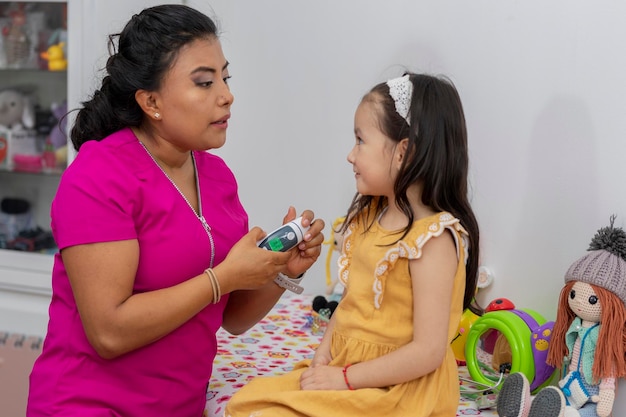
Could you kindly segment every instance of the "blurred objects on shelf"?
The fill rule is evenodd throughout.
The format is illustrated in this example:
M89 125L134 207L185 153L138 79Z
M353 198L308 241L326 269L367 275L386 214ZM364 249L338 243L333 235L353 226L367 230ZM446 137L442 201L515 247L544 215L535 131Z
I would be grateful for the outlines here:
M0 240L7 242L16 238L20 232L34 228L35 226L30 204L27 200L19 198L11 198L7 197L2 199L0 202Z
M0 91L0 127L11 129L33 128L35 124L35 112L33 99L27 94L21 91L17 88L10 88Z
M25 230L19 233L15 239L7 242L6 248L8 249L31 252L40 252L55 249L56 245L52 233L48 231L44 231L41 227L36 227L33 229Z
M60 71L66 69L67 45L67 4L52 2L1 2L0 7L0 69L36 69Z
M31 44L31 40L27 32L26 25L26 14L24 10L25 3L21 3L17 10L10 11L10 25L3 29L5 52L7 67L12 68L24 68L28 66L28 61L30 56Z
M42 58L48 62L48 69L51 71L62 71L67 69L67 61L65 57L64 47L65 43L61 41L60 43L49 46L48 49L40 54Z

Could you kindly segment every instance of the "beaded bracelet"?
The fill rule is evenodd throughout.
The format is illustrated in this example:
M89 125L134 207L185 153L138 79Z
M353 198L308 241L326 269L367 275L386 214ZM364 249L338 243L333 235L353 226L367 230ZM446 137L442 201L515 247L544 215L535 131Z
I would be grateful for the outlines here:
M345 383L347 386L349 390L355 390L355 388L350 385L347 375L347 371L350 366L352 366L352 364L347 364L342 370L344 378Z
M220 301L221 297L221 289L219 283L215 274L212 268L207 268L204 272L206 273L209 278L212 287L213 295L212 304L216 304Z

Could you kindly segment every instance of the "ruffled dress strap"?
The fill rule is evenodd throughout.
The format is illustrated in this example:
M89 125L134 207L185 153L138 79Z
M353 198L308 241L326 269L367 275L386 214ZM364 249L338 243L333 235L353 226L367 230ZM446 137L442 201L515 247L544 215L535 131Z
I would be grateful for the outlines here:
M439 236L446 230L450 230L454 238L457 252L457 258L465 263L468 256L468 234L458 219L448 212L442 212L416 221L407 235L389 247L376 264L372 289L374 293L374 306L378 309L382 305L386 278L388 273L399 259L415 260L421 258L424 245L431 239ZM357 218L350 223L345 233L342 253L338 259L338 276L344 286L349 286L349 273L352 260L352 249L356 235L365 232L362 219ZM372 227L380 228L378 221Z

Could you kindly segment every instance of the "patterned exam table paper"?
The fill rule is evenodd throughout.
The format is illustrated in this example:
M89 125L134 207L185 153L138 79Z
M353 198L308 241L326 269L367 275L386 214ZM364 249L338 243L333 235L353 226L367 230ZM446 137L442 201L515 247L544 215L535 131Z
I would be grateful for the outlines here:
M315 325L311 308L312 296L300 296L286 293L262 321L242 335L232 336L222 329L218 333L218 352L213 369L213 374L208 387L204 417L221 417L227 402L236 391L256 376L268 376L281 374L291 370L294 364L304 359L312 358L321 338L321 334L317 334L312 329ZM479 410L475 395L462 396L457 411L457 417L466 416L491 417L497 416L494 407ZM469 378L466 368L460 367L461 378ZM462 387L475 388L463 379Z

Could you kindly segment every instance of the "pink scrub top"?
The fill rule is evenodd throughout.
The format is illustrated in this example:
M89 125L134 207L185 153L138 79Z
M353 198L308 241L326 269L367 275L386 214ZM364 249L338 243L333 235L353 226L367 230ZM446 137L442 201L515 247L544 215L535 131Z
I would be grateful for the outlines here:
M61 255L56 253L52 277L53 294L49 310L49 324L41 356L37 360L31 373L27 416L121 416L125 417L188 416L200 417L204 410L207 387L217 349L216 333L222 322L222 314L229 296L224 296L218 305L210 305L170 334L151 344L111 360L101 359L87 340ZM192 209L148 154L131 130L126 128L100 141L87 141L64 173L51 208L52 228L59 249L89 243L135 239L139 242L140 256L134 286L134 294L173 286L200 274L210 265L211 249L208 235ZM203 215L211 227L215 245L215 266L223 260L232 246L248 231L248 217L239 200L235 177L222 159L206 152L194 152L201 191Z

